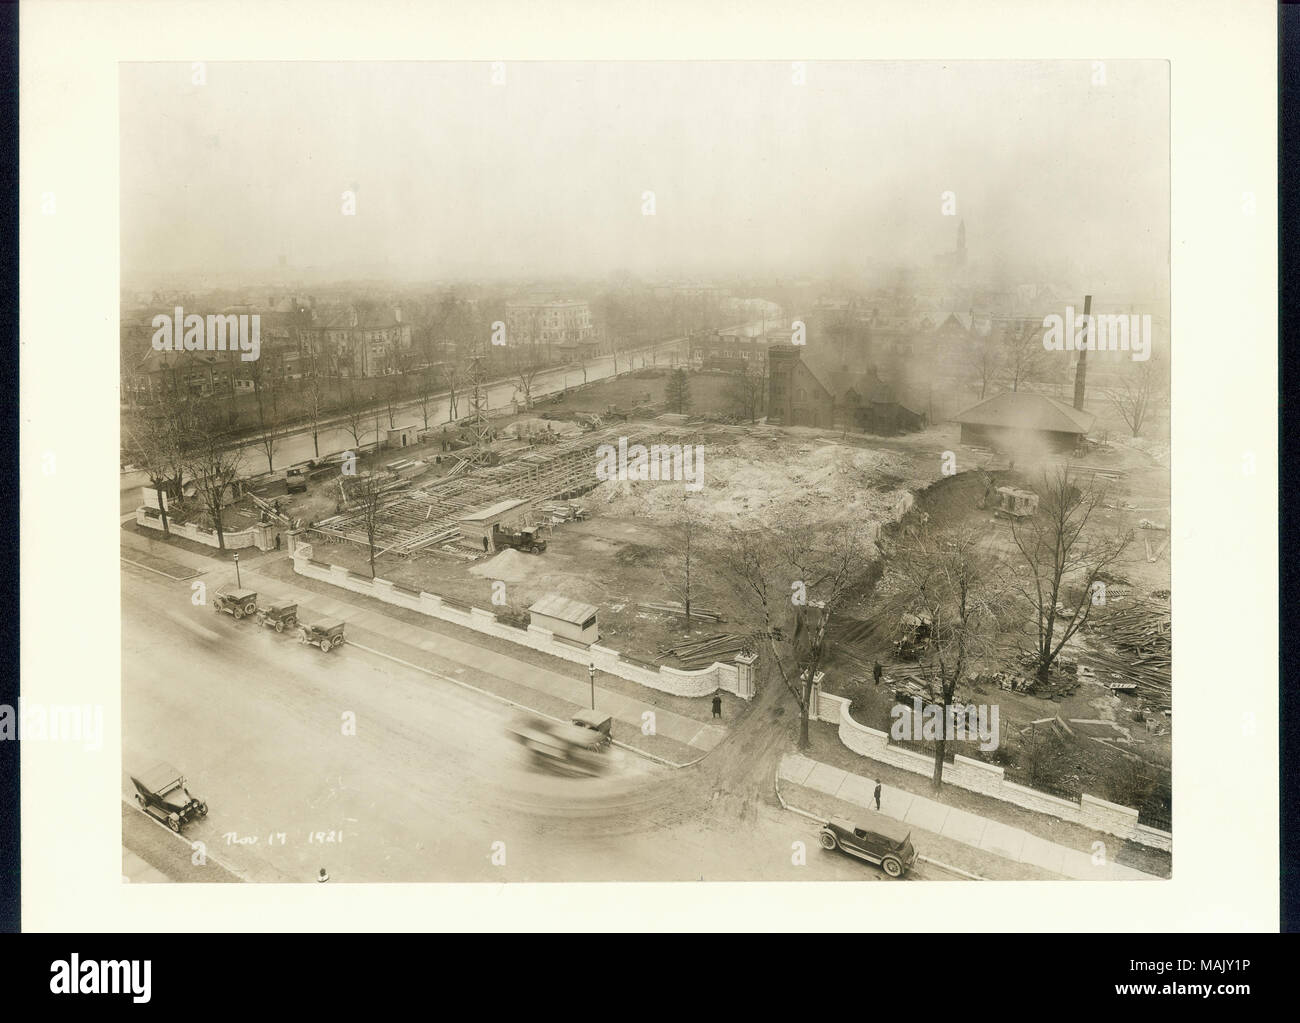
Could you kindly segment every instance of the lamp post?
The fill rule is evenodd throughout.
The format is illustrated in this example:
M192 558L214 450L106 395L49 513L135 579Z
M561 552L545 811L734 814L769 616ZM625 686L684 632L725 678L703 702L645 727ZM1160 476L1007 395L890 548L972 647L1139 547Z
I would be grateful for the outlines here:
M242 585L240 581L239 564L239 556L237 552L233 554L233 558L236 572L236 577L237 587L242 589Z
M594 687L595 667L594 663L589 665L589 676L591 687L591 709L595 710L595 702Z

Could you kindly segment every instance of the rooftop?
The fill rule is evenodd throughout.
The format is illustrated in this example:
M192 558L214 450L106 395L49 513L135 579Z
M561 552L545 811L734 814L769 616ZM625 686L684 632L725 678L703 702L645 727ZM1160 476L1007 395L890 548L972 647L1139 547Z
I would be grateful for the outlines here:
M1095 420L1095 415L1077 410L1058 400L1045 395L1021 391L1004 392L974 406L953 417L953 421L959 423L1017 429L1086 434Z
M528 611L577 625L581 625L597 614L597 608L592 605L553 594L547 594L530 606Z

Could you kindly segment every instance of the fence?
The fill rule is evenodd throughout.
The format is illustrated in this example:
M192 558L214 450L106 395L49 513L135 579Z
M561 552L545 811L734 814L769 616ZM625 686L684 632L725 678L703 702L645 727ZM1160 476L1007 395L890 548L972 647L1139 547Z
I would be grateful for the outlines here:
M493 613L464 605L426 592L416 592L383 579L366 579L350 573L344 567L313 561L311 545L299 541L294 545L293 562L296 573L485 634L502 639L585 666L594 665L596 669L671 695L703 697L722 689L748 701L754 696L755 684L752 659L743 659L737 664L714 663L706 669L690 671L663 666L648 668L623 657L618 651L595 644L588 646L557 637L549 630L531 624L522 629L503 622Z
M1172 833L1140 824L1138 810L1115 804L1081 792L1078 801L1062 798L1005 780L1002 767L957 755L944 769L943 782L1148 846L1168 851L1172 849ZM819 686L815 691L810 717L837 725L841 742L857 754L927 777L933 774L933 757L892 744L887 733L861 725L851 716L849 699L821 691Z

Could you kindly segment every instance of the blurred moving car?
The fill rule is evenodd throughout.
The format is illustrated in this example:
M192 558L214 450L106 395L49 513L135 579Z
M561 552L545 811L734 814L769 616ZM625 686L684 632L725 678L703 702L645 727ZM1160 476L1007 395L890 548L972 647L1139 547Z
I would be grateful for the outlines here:
M872 815L868 827L863 827L843 817L833 817L823 825L819 838L821 846L828 850L840 849L849 854L880 866L889 877L898 878L913 867L918 855L910 841L910 828L883 816Z
M599 740L593 741L591 729L529 717L517 720L508 727L507 732L517 742L529 751L532 764L538 768L562 774L591 777L603 773L608 761L600 750Z

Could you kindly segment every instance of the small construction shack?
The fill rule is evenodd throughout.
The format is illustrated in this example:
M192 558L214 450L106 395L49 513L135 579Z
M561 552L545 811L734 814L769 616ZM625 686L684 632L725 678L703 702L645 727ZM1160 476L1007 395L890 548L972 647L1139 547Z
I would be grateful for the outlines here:
M597 608L592 605L553 594L547 594L530 606L531 624L551 631L557 636L588 645L596 642L599 637L597 621Z
M398 448L412 446L418 442L419 431L415 425L388 428L386 435L386 447L391 448Z
M495 551L494 534L498 527L516 528L525 525L533 505L532 501L521 499L513 499L498 502L471 512L457 519L463 541L472 546L482 546L484 551Z

